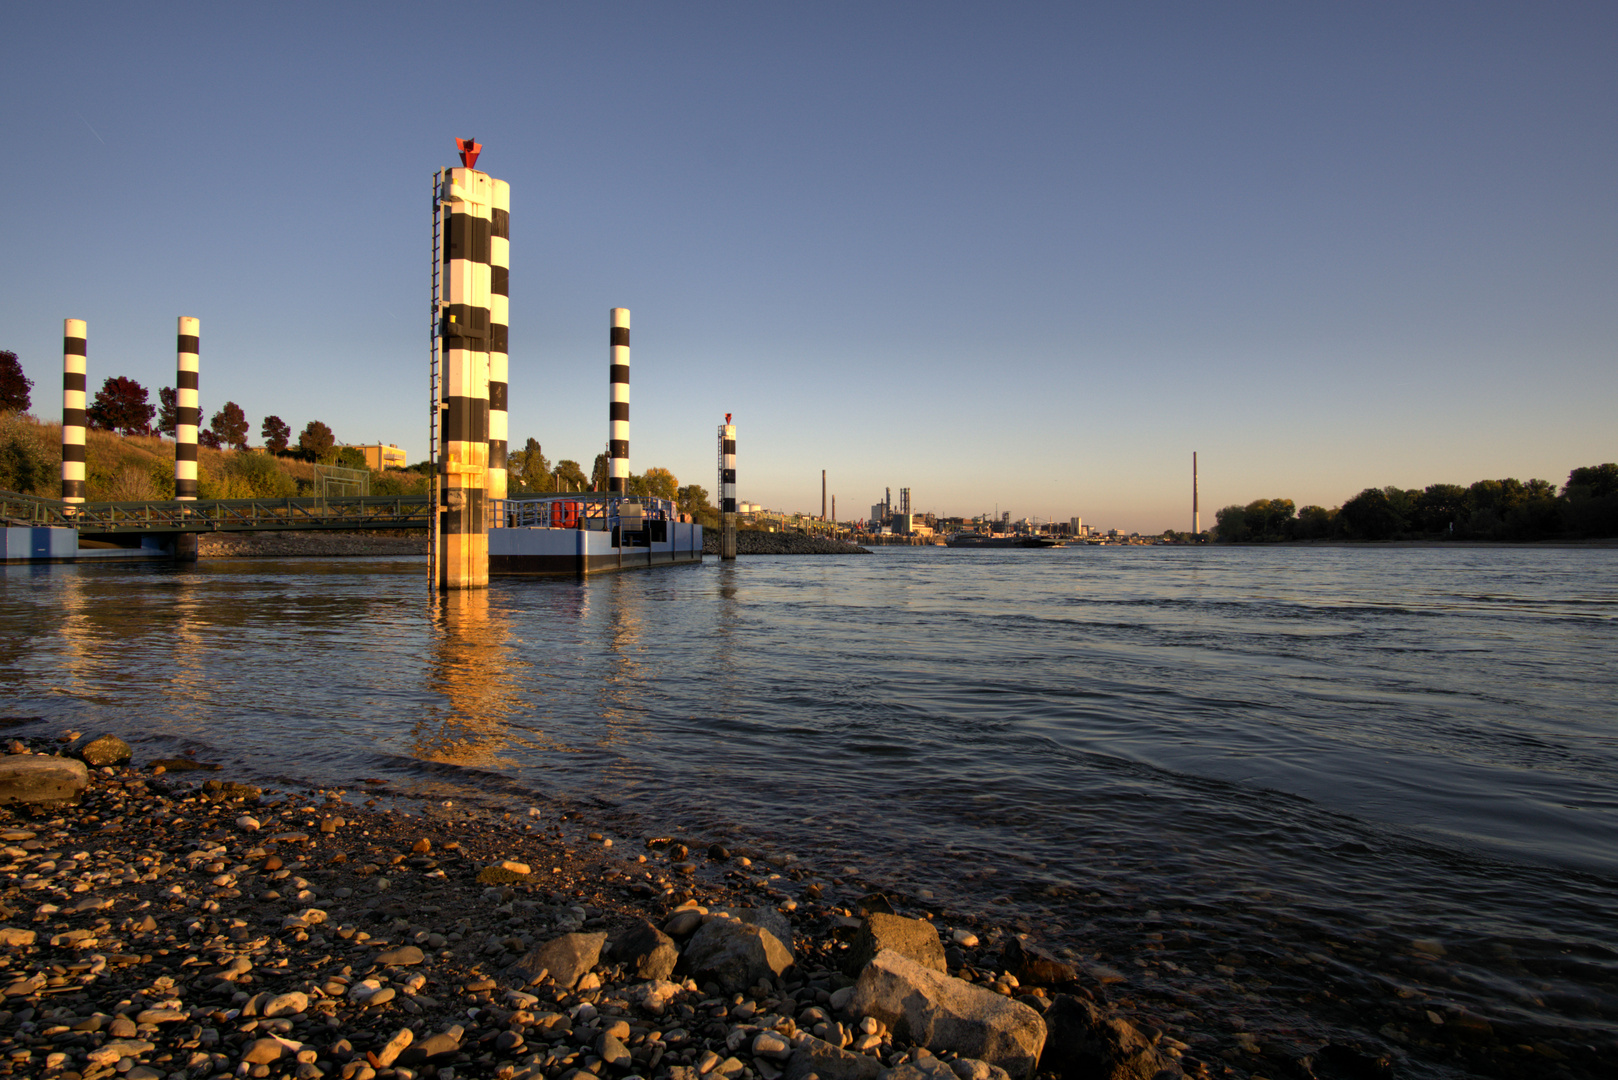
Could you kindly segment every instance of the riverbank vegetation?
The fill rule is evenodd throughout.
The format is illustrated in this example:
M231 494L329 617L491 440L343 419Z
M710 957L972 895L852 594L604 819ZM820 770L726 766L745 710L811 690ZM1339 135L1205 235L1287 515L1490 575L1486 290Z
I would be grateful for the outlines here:
M1214 538L1220 542L1269 542L1333 540L1383 541L1405 539L1450 539L1480 541L1521 541L1618 537L1618 463L1574 468L1560 491L1549 480L1480 480L1470 485L1432 484L1422 489L1368 488L1334 509L1311 505L1296 510L1292 499L1263 499L1218 510Z

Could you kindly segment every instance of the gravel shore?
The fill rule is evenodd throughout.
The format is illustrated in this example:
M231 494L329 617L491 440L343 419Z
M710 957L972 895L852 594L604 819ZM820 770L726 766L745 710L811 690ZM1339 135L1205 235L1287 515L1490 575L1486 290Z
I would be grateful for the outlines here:
M1262 1072L1265 1059L1228 1052L1213 1058L1163 1033L1133 1001L1107 1002L1121 975L1062 963L1027 935L863 890L859 882L813 872L787 854L710 845L699 838L611 836L573 811L506 812L389 798L381 782L360 781L356 790L276 791L228 781L191 758L127 764L121 741L71 739L14 741L0 761L0 804L8 763L79 769L86 786L75 803L0 805L0 1074L63 1080L225 1080L229 1077L365 1080L630 1080L957 1080L1392 1075L1386 1058L1331 1044ZM1336 1060L1351 1070L1306 1071Z

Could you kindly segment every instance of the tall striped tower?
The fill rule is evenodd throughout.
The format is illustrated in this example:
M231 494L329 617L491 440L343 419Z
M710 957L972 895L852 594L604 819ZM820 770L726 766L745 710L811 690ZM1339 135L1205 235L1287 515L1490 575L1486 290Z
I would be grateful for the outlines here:
M506 499L508 492L508 359L509 184L501 180L491 179L489 394L489 458L485 493L489 500Z
M199 397L199 345L200 323L196 317L179 317L177 330L176 439L174 478L176 500L194 501L197 497L197 446L201 415Z
M480 146L471 140L456 140L464 166L448 170L438 193L443 216L440 338L443 404L440 456L439 586L446 589L480 588L488 586L487 491L490 444L489 418L491 238L494 180L474 167Z
M85 500L86 458L85 454L87 343L87 326L85 320L65 319L64 324L64 358L62 432L62 471L61 494L63 503L82 504Z
M629 444L630 358L630 310L625 308L612 308L611 312L610 351L610 429L608 475L608 492L626 494L630 468Z
M719 428L719 471L718 484L720 527L720 560L734 560L736 556L736 442L735 427L731 421L731 414L726 414L724 423Z
M1193 542L1200 534L1200 517L1198 497L1198 481L1197 452L1193 451Z

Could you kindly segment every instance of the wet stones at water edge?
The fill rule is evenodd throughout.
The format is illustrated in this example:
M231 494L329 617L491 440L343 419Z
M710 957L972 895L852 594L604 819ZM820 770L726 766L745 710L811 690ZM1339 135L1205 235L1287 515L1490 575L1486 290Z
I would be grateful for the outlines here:
M891 950L923 966L939 972L947 972L945 953L936 927L926 920L905 918L897 915L872 912L866 916L849 949L846 969L852 974L858 974L880 951Z
M78 799L89 783L88 769L82 761L45 754L10 754L0 759L0 804L14 803L48 805L71 803Z
M90 767L108 767L124 765L132 760L132 749L125 741L114 735L104 734L72 748L71 752L82 760Z

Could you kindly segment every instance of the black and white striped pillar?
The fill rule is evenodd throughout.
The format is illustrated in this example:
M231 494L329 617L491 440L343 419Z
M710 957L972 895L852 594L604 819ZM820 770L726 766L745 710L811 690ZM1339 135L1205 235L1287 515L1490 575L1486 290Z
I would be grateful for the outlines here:
M508 358L509 183L495 179L491 179L489 393L489 455L486 495L489 500L506 499L508 492L507 462L509 433L508 412Z
M619 495L626 494L630 468L629 433L630 371L630 310L625 308L612 308L611 313L610 350L610 429L608 475L608 491Z
M737 511L736 484L736 433L730 414L726 414L725 421L719 428L719 441L720 467L718 488L720 519L720 556L722 560L733 560L736 556L736 515Z
M64 371L63 380L61 494L63 503L82 504L85 500L86 458L85 449L87 370L87 326L84 320L66 319L64 323Z
M176 435L174 478L176 500L194 501L198 494L198 438L201 416L199 393L199 319L191 317L179 317L177 326Z
M439 586L446 589L482 588L488 585L487 490L490 441L489 420L490 260L493 184L491 177L472 168L479 147L468 140L460 140L463 167L449 170L439 196L443 204L441 344L443 403L440 456Z

